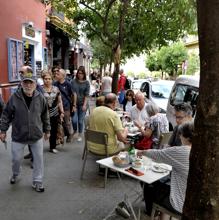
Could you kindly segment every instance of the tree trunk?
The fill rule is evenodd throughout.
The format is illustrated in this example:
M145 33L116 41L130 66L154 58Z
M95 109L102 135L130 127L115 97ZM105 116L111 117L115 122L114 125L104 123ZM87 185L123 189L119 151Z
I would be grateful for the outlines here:
M120 67L121 53L123 45L124 38L124 34L125 22L124 22L128 7L129 3L130 0L120 0L122 4L120 10L120 14L119 29L118 42L114 49L113 48L114 62L115 67L113 75L112 92L116 94L117 94L118 90L118 76Z
M113 50L114 54L114 70L112 80L113 78L112 83L112 92L116 94L118 93L118 78L120 67L121 52L120 45L119 45Z
M200 51L200 62L201 66L200 79L200 92L195 121L195 133L190 158L190 168L187 187L186 198L184 207L183 218L185 220L189 219L208 220L215 220L219 219L219 88L218 84L219 74L219 12L219 5L218 0L207 0L209 1L197 0L198 18L199 37Z

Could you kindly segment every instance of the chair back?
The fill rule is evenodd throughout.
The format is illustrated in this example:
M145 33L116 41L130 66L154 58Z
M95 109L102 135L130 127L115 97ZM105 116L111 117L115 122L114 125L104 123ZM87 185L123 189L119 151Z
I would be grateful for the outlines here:
M159 145L161 146L165 144L168 144L168 142L172 134L172 132L168 132L166 133L162 133L160 137L160 141Z
M86 150L87 150L92 153L93 152L89 150L87 144L87 142L91 142L95 144L99 144L104 146L103 147L105 148L105 155L108 156L109 156L108 153L108 134L104 132L96 131L88 129L85 129L85 146Z

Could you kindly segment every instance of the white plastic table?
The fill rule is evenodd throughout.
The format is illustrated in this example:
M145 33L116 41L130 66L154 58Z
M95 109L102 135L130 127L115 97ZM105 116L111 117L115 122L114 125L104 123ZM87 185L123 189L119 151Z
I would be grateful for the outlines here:
M143 155L143 159L144 169L138 169L145 174L141 176L137 176L130 173L125 170L126 169L130 166L123 168L118 167L113 164L112 157L110 157L95 161L99 164L105 167L115 170L118 174L121 173L135 179L148 184L151 184L163 178L164 177L168 176L172 168L171 166L166 164L166 165L170 171L168 171L160 173L152 171L150 168L151 165L154 164L151 159L144 156ZM139 213L139 217L137 218L132 206L131 202L129 201L128 196L125 192L124 195L124 196L127 201L129 206L130 206L134 219L135 220L141 219L140 218L140 211ZM120 175L118 175L122 187L124 187ZM105 220L108 218L104 218Z

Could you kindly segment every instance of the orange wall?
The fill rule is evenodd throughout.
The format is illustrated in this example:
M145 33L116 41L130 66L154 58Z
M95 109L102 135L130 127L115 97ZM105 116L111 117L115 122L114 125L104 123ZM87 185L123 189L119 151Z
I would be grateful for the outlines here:
M1 11L0 16L0 70L0 83L8 83L8 59L7 38L14 38L22 41L22 24L31 20L34 24L34 28L42 31L43 39L43 46L46 47L45 37L46 21L45 8L44 4L39 1L41 0L0 0L0 7Z

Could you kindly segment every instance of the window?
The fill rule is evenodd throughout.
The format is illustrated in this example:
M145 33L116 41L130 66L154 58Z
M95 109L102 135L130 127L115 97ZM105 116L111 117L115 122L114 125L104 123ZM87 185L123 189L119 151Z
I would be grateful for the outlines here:
M178 84L173 91L171 96L170 99L170 104L174 106L174 105L179 104L183 102L188 102L192 107L194 111L195 109L197 104L198 96L198 88L193 87L191 86Z
M23 42L18 40L9 38L8 41L8 74L9 82L17 81L20 79L19 76L19 70L20 68L23 64Z
M48 69L48 52L47 48L43 48L43 69Z

